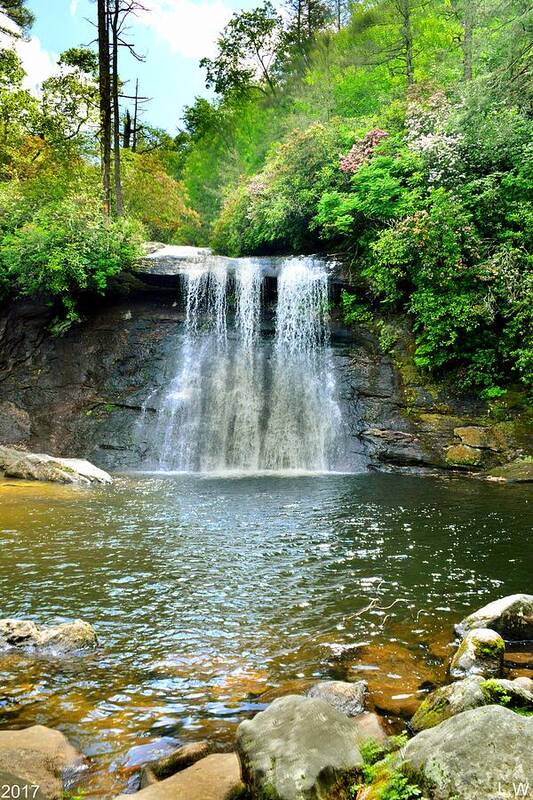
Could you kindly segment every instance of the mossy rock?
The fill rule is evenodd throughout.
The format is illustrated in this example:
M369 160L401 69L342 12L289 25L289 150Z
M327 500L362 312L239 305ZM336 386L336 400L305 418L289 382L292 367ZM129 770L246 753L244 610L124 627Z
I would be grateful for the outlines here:
M450 667L450 674L452 678L458 679L467 677L471 675L480 675L486 677L500 677L503 670L503 661L505 650L505 643L500 634L488 628L478 628L469 632L463 640L453 658Z
M462 444L456 444L447 448L445 456L446 462L452 466L465 467L470 467L481 466L483 459L483 454L481 450Z
M487 474L487 478L498 479L506 482L529 483L533 482L533 459L515 461L498 468L491 470Z

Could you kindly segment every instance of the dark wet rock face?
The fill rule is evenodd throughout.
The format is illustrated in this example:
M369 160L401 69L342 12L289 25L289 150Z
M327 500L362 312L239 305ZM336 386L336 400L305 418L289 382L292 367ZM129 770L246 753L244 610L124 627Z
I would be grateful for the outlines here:
M0 407L0 442L19 444L33 451L87 458L102 467L113 469L139 467L143 444L136 436L136 427L148 394L165 382L182 315L171 294L151 297L117 301L92 314L88 312L86 321L59 337L52 337L47 330L50 319L49 309L30 303L14 303L0 318L0 391L3 401Z
M84 309L85 321L58 338L49 334L52 313L46 305L28 301L16 302L0 311L0 443L57 456L84 457L106 470L138 469L148 445L142 441L140 421L145 403L148 416L156 412L149 399L176 374L175 352L184 315L178 287L150 289L137 282L128 296L119 295L102 306L99 299L98 310ZM422 385L414 372L400 368L381 350L378 340L362 327L353 335L335 323L331 325L337 377L354 442L354 452L368 459L370 468L385 470L451 469L477 472L506 463L516 456L516 443L495 426L479 425L480 406L464 404L460 407L436 389ZM265 319L265 335L271 335L271 320Z

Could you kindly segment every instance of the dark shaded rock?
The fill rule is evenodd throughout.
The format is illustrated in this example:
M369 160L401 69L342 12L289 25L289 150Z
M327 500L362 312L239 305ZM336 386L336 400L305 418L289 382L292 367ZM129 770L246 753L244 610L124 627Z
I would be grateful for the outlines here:
M402 748L399 768L416 781L433 800L494 800L498 797L518 797L517 787L530 783L533 772L533 719L519 715L500 706L488 706L464 712L445 721L436 727L418 734Z
M455 626L456 633L463 637L467 632L476 628L489 628L497 632L507 641L520 641L533 640L533 595L523 594L515 594L494 601L484 606L471 614Z
M18 407L15 403L8 401L0 402L0 442L7 444L23 444L30 438L31 432L31 421L28 412Z
M362 764L362 758L355 741L354 722L320 699L295 696L286 696L275 701L264 711L239 726L237 734L237 748L241 761L244 781L253 800L266 797L270 800L322 800L329 797L338 785L357 770Z

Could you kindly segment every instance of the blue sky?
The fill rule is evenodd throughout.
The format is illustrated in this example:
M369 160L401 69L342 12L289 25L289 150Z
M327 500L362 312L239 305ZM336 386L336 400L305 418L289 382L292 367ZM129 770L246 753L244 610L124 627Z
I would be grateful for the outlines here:
M198 94L207 94L204 85L204 74L197 64L203 55L213 55L216 39L233 11L258 5L258 0L142 0L148 11L132 21L130 36L135 43L139 52L146 56L146 63L138 63L123 49L121 71L122 78L129 80L128 89L134 87L135 77L139 78L141 93L154 99L148 104L145 114L145 121L174 133L178 128L183 106L191 103ZM29 0L28 5L35 14L36 22L31 32L32 40L20 46L22 59L29 74L28 83L35 88L53 69L59 53L69 47L89 43L95 36L95 29L87 19L95 20L97 6L90 0Z

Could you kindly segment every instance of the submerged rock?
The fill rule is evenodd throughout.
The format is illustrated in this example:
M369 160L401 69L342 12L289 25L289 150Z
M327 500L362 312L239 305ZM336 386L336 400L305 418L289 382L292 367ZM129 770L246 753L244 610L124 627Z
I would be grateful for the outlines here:
M177 773L191 766L209 754L209 744L205 741L199 741L186 744L163 756L146 764L143 769L141 775L141 789L156 782L164 780Z
M241 779L241 774L238 757L233 753L227 754L213 754L201 759L191 766L170 777L147 786L134 795L141 800L236 800L241 794L244 788ZM122 794L116 800L131 800L131 794Z
M264 711L259 713L251 720L241 723L237 732L237 748L241 759L244 781L253 800L266 797L270 800L324 800L330 796L338 785L360 767L363 761L355 739L355 727L353 721L320 699L300 696L286 696L275 701Z
M29 620L3 619L0 622L0 650L4 648L42 648L64 653L85 649L92 649L96 647L98 642L94 628L88 623L80 619L67 623L51 626L38 626Z
M327 703L337 710L349 717L354 717L360 714L364 711L368 694L368 686L366 681L359 681L352 683L344 681L322 681L313 685L306 693L306 697L317 698Z
M469 631L461 643L451 662L450 669L451 678L459 679L474 675L480 675L486 677L498 677L502 675L505 646L503 638L496 632L487 628L479 628Z
M492 705L463 712L433 728L418 734L402 748L399 769L417 782L433 800L491 800L520 796L517 792L518 785L525 787L533 774L533 719L522 716L504 708Z
M0 731L0 771L9 773L33 785L38 785L42 794L49 800L62 800L65 788L74 782L78 775L85 767L84 759L61 732L39 725L21 730L13 731ZM26 797L23 793L19 797Z
M494 601L472 613L455 626L456 633L462 637L469 631L478 628L489 628L497 632L507 641L518 641L533 640L533 595L525 594L515 594Z
M112 482L111 476L85 459L65 458L56 458L47 454L33 453L24 452L16 449L0 446L0 474L8 478L54 482L87 486L94 484L107 484Z

